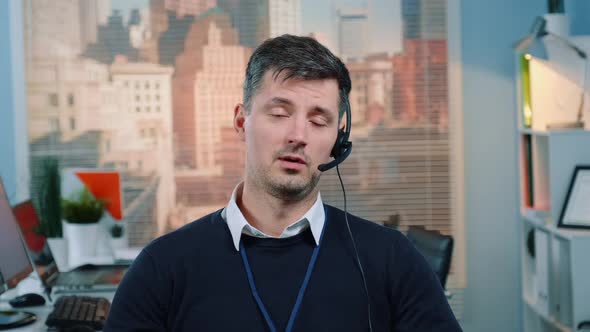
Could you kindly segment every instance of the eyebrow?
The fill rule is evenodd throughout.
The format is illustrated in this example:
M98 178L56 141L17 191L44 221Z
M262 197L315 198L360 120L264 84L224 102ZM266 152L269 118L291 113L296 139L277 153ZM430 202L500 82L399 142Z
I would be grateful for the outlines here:
M290 100L285 98L279 97L273 97L267 104L267 106L279 105L294 106L294 103Z
M289 99L281 97L273 97L266 105L266 107L268 107L276 105L294 106L294 103ZM333 116L329 110L323 107L319 106L315 106L313 109L313 112L318 113L326 117L330 122L333 118Z

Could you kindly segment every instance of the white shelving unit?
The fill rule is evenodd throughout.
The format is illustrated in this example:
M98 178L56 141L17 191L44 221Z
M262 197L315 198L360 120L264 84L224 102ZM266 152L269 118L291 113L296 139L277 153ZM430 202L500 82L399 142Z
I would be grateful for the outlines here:
M576 331L579 323L590 320L590 264L589 260L590 252L590 230L572 230L555 227L548 213L530 210L525 210L522 214L522 227L525 238L522 247L522 264L523 300L525 307L525 331ZM530 233L534 239L534 246L528 237ZM531 248L534 252L534 257L531 252Z
M579 165L590 165L590 112L584 111L585 129L555 130L549 131L545 129L549 123L575 119L576 107L579 103L580 87L571 75L563 74L549 63L534 63L536 59L529 60L528 78L522 77L520 56L517 60L518 114L520 206L521 244L522 298L524 313L524 332L535 332L580 331L576 328L581 322L590 321L590 230L575 230L557 227L575 167ZM524 110L532 113L532 121L524 121ZM586 94L586 105L590 100Z

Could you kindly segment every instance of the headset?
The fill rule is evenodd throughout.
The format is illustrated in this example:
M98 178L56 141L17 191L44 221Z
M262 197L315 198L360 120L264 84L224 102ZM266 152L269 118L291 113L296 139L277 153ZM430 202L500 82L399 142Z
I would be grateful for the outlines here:
M360 272L367 298L368 320L369 331L372 332L371 312L370 299L364 271L360 259L347 217L347 202L345 189L338 166L349 157L352 151L352 144L349 140L351 129L351 111L349 101L347 97L344 102L344 105L346 117L346 125L344 129L339 129L338 132L337 138L331 152L331 156L335 159L328 163L319 165L318 170L324 172L334 167L336 167L337 172L343 193L344 199L344 211L347 228L349 233L356 257L356 262Z
M337 166L345 160L351 154L352 150L352 144L349 140L351 129L351 111L349 102L347 97L344 102L344 105L346 117L346 125L344 129L339 129L337 138L331 152L331 156L335 158L328 163L319 165L318 168L322 173L332 168Z

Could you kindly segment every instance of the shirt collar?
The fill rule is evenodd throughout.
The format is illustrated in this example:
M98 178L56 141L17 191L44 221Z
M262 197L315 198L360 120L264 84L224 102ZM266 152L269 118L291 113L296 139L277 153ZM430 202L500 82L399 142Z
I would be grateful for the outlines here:
M235 187L228 204L221 213L222 217L226 222L230 231L235 248L239 251L240 238L242 234L246 234L259 237L270 237L254 227L250 225L243 215L237 204L236 199L238 192L243 188L243 181ZM318 196L312 207L300 218L295 222L287 227L279 238L284 238L296 235L310 227L317 246L319 244L320 238L325 221L325 215L321 196L318 192Z

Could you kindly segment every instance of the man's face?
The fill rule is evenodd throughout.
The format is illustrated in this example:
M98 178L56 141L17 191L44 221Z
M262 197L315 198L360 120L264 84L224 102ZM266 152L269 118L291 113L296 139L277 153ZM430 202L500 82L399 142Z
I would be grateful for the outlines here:
M293 200L303 199L315 189L320 177L318 165L330 161L330 153L337 137L339 98L338 86L336 79L316 80L303 80L294 78L283 81L283 73L274 80L272 71L267 71L260 87L252 99L250 111L247 115L244 106L238 105L235 110L234 124L246 146L246 177L253 184L278 198Z

